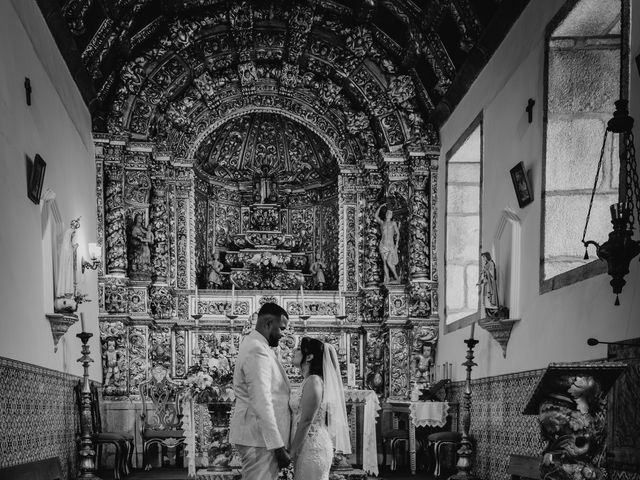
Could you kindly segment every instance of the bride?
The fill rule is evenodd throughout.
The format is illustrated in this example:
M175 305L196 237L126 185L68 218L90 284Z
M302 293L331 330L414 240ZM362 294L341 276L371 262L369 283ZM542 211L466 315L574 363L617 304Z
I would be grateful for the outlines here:
M299 389L291 393L290 407L293 414L292 429L291 457L294 464L294 480L328 480L333 457L334 449L348 455L351 451L344 395L337 354L333 346L309 337L302 337L299 348L294 351L293 362L301 371L304 379Z

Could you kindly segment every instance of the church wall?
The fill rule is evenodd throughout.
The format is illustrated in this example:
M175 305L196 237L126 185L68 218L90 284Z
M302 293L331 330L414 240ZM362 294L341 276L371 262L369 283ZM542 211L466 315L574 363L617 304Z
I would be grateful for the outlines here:
M531 2L487 65L441 130L442 149L441 168L445 168L446 154L477 115L483 112L484 152L482 219L482 251L491 251L495 231L504 209L509 207L520 218L522 227L520 285L521 320L514 325L505 358L499 344L484 330L476 327L476 337L480 342L475 348L477 366L473 371L473 379L543 368L550 362L572 362L606 357L606 346L589 347L585 341L590 337L612 341L625 339L640 335L640 270L637 258L632 261L626 284L620 297L621 305L615 306L608 275L603 274L540 295L539 280L543 138L543 105L545 28L564 2L542 0ZM461 365L463 340L469 337L470 327L441 335L436 363L453 362L454 380L463 380L465 372ZM534 201L523 209L519 208L508 171L522 160L533 183ZM639 119L640 108L638 71L632 63L631 74L631 115ZM634 34L633 26L640 26L640 15L637 11L633 13L631 53L638 52L640 36ZM529 125L525 109L528 98L534 98L533 122ZM587 205L569 214L584 218ZM439 244L440 265L444 265L442 235ZM439 221L443 232L445 209L441 207ZM439 186L441 193L446 189L443 174ZM440 313L444 329L444 313L442 302Z
M441 172L445 171L446 154L481 111L484 129L482 223L481 231L482 251L491 251L494 235L504 209L510 208L521 220L520 315L510 315L521 320L513 326L505 357L499 344L484 330L476 325L475 337L479 342L475 349L472 390L471 434L476 440L475 472L481 479L508 480L507 467L510 454L539 455L543 448L536 417L520 414L531 392L549 362L574 362L606 358L606 346L589 347L585 342L589 336L609 341L629 339L640 335L640 265L637 258L632 261L620 299L621 305L615 307L608 274L602 274L540 295L542 158L544 152L543 133L545 28L565 1L532 0L499 48L441 130L442 150L440 161ZM464 340L471 334L469 325L446 334L443 301L440 308L441 328L436 364L453 363L453 380L448 399L461 402L464 389ZM631 44L630 101L631 115L637 119L640 115L640 81L633 57L640 47L640 36L633 32L640 24L640 11L632 12ZM522 160L532 180L534 202L519 209L509 171ZM534 98L533 122L529 125L525 108L529 98ZM439 265L444 266L444 235L438 243ZM440 198L445 198L445 176L442 172L439 185ZM445 211L443 204L439 212L440 232L444 231ZM573 213L583 221L587 205ZM621 471L613 471L613 478L620 478ZM440 298L444 297L441 285Z
M78 290L87 294L92 303L83 303L78 310L84 312L87 330L98 333L96 271L89 270L83 275L80 270L81 256L88 257L87 243L96 240L95 170L90 116L35 2L0 2L0 140L0 224L0 270L2 274L0 293L0 356L79 376L82 372L81 365L75 361L80 355L80 340L74 336L81 330L80 322L74 323L61 340L55 353L50 325L44 313L53 313L53 287L51 259L47 257L41 223L42 200L37 207L27 198L27 174L26 157L33 159L39 153L47 164L42 192L51 189L56 195L62 229L67 229L72 218L82 217L76 239L78 243ZM30 78L32 89L32 105L26 105L24 83L25 77ZM100 361L96 361L89 370L93 379L101 379ZM98 360L99 345L97 335L90 341L93 359Z

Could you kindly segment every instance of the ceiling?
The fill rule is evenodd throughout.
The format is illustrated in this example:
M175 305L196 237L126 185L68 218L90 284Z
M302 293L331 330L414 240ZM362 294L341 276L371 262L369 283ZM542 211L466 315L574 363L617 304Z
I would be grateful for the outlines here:
M360 163L383 149L390 151L411 144L438 145L437 127L448 117L529 0L76 0L36 0L94 118L94 131L129 134L134 138L158 141L178 157L191 158L198 154L203 166L220 171L220 158L210 158L211 134L229 121L228 131L235 131L261 117L257 113L279 113L305 126L292 129L307 139L320 138L340 164ZM310 174L322 180L322 169L313 167ZM310 165L320 166L324 160L318 156ZM237 119L248 114L252 119Z

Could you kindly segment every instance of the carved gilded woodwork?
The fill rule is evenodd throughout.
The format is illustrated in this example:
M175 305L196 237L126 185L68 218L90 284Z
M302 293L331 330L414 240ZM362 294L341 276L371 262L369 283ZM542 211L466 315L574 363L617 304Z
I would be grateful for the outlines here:
M108 274L121 274L125 273L127 268L125 222L125 211L123 205L123 172L121 167L117 165L105 165L106 182L105 193L105 251L107 271Z

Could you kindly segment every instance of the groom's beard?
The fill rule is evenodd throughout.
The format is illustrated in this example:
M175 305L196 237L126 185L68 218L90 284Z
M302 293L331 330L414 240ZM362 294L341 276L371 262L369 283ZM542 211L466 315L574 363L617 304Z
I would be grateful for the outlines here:
M268 342L269 346L274 348L279 346L279 344L280 338L276 338L276 337L271 336L268 338Z

